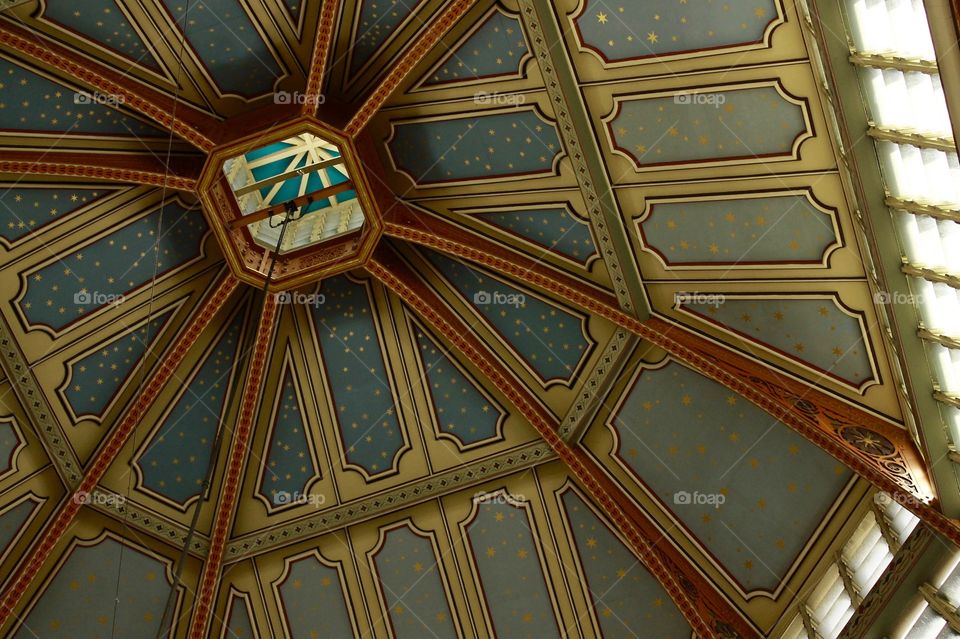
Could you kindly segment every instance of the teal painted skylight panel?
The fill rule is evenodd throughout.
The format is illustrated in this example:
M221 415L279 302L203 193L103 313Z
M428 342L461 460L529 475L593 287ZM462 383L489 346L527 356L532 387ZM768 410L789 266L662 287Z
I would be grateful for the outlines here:
M455 438L465 447L498 438L498 425L503 415L502 409L491 402L469 377L462 372L444 350L419 327L414 327L414 333L419 350L421 362L427 379L437 421L440 431Z
M297 498L306 495L307 485L317 474L316 463L310 445L308 427L300 408L298 392L290 370L285 371L279 402L268 449L260 492L274 507L279 507L299 503Z
M43 17L57 22L126 57L135 63L159 72L160 66L141 35L132 25L116 0L85 0L81 2L64 2L55 0L47 3Z
M665 505L726 569L745 591L760 590L771 592L778 587L847 484L852 474L846 467L752 403L693 370L671 361L661 368L643 370L612 418L618 442L614 455Z
M356 637L347 607L347 603L338 569L322 564L316 557L307 557L292 563L286 578L278 588L283 612L289 631L290 639L347 638Z
M531 108L505 113L399 123L395 125L394 138L388 143L397 167L419 185L550 175L554 175L554 162L562 148L555 125L547 122Z
M585 0L582 11L574 21L579 38L607 62L620 62L687 52L703 53L711 50L761 42L770 22L778 18L776 0L731 1L727 3L667 0L646 0L639 2L624 0Z
M573 489L563 491L562 500L573 535L574 544L584 570L587 588L604 639L639 637L651 639L678 639L691 637L691 628L670 597L653 576L638 562L635 554L625 546L597 516Z
M248 609L243 598L237 596L232 598L229 616L226 626L224 639L257 639L258 635L254 634L253 625L250 618Z
M467 534L484 596L492 619L494 636L516 639L559 639L561 635L541 563L536 537L532 534L533 524L526 509L503 501L480 502L475 518L467 527Z
M584 266L597 252L588 223L574 216L567 207L550 207L546 208L512 211L477 213L475 217L487 223L521 237L541 247L558 253Z
M589 349L590 343L584 334L583 320L560 307L546 302L526 291L511 286L461 262L431 251L423 251L428 259L454 287L495 329L504 340L513 348L544 382L570 379Z
M59 331L84 316L110 305L122 303L125 295L157 278L200 257L203 239L209 229L200 210L187 210L173 202L163 208L121 227L90 244L60 255L56 261L27 275L26 292L18 303L25 317L34 325L44 325Z
M683 303L682 308L689 309L709 320L766 345L787 356L801 361L855 387L875 378L863 326L859 318L840 307L835 298L783 298L739 299L728 296L719 304L694 299Z
M0 554L5 553L10 545L15 539L22 528L29 520L31 514L38 505L37 503L31 500L27 499L6 511L0 517Z
M107 193L110 189L72 188L14 188L0 190L0 236L10 242L14 242L23 238L55 221L62 220L71 213L94 202Z
M356 29L356 38L352 47L351 72L354 73L364 66L417 8L424 0L359 0L360 12Z
M640 224L645 244L657 252L668 265L727 264L739 265L789 263L821 263L826 251L838 241L833 219L829 214L819 209L803 194L777 196L654 203L650 215Z
M498 10L489 17L476 32L450 54L444 62L423 85L430 86L497 78L504 76L518 76L521 72L521 64L529 52L526 40L519 19L505 14Z
M353 282L344 275L324 280L320 286L325 302L312 308L321 353L331 390L333 403L347 462L361 468L369 475L377 475L393 470L395 459L406 444L390 382L378 328L374 319L373 304L366 285Z
M382 547L374 556L376 572L392 628L397 639L420 639L424 637L434 637L438 639L458 639L459 635L451 614L448 597L440 573L439 557L433 539L416 534L406 525L387 531Z
M71 135L94 134L117 136L167 139L169 134L126 115L106 104L121 106L119 98L77 92L0 57L0 129L12 131L67 132Z
M63 394L73 414L78 419L89 417L100 418L110 403L121 389L149 346L153 346L173 312L169 311L142 325L138 328L105 343L89 354L68 364L68 384Z
M617 150L631 158L637 166L780 157L793 157L795 142L808 132L804 109L801 105L787 99L772 85L725 90L709 88L696 92L649 98L628 97L619 102L617 112L608 125Z
M112 538L108 538L91 547L76 546L14 635L14 639L66 639L118 637L153 637L157 635L171 587L164 563L138 550L123 546Z
M237 0L162 0L165 6L219 87L225 91L246 96L259 95L272 91L275 83L283 74L271 51L248 15L243 5Z
M152 438L137 462L143 478L143 485L152 491L182 506L190 499L198 495L207 469L214 439L224 407L231 373L236 357L245 315L242 309L237 312L211 352L206 357L195 377L186 382L181 395Z

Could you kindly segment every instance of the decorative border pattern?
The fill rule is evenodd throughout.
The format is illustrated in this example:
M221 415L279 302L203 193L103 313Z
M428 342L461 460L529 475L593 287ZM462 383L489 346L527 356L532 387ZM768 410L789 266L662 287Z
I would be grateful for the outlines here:
M70 162L51 161L56 158L56 153L51 153L46 161L12 160L0 160L0 173L20 174L29 174L68 177L78 177L116 182L125 182L184 191L194 191L197 186L197 180L193 178L142 170L78 164Z
M521 19L529 35L528 39L533 48L543 76L546 89L554 109L559 132L567 154L573 162L577 178L588 210L595 238L613 283L620 306L628 313L636 310L625 280L625 276L608 224L603 201L586 160L586 151L580 141L570 111L570 106L561 88L561 82L550 53L550 42L545 35L532 0L517 0L521 10ZM612 191L610 184L601 184L608 194ZM615 202L611 211L618 211Z
M305 91L306 96L320 96L326 74L327 61L332 47L337 18L341 13L343 0L326 0L322 5L313 48L313 54ZM320 101L311 102L309 97L304 101L302 109L303 115L312 115ZM307 12L305 6L301 6L300 15L300 20L302 23Z
M98 485L86 504L120 521L126 526L140 530L178 548L183 548L188 532L188 527L180 523L162 516L151 510L134 502L115 492ZM209 547L209 539L196 532L187 551L196 557L205 557Z
M618 328L602 352L599 361L584 382L580 392L572 407L563 418L559 430L560 438L569 443L577 443L588 427L596 408L597 401L609 380L610 374L620 369L625 357L630 353L629 345L635 339L633 335L622 328Z
M403 507L408 507L515 471L525 469L555 459L556 455L548 445L541 442L501 455L456 468L384 493L338 507L317 515L254 534L234 539L227 547L224 562L231 563L321 534L328 533Z
M12 336L12 332L6 318L0 317L0 364L7 376L14 391L28 415L59 476L66 486L71 488L80 483L83 471L78 457L70 445L61 425L55 416L33 372L17 342Z

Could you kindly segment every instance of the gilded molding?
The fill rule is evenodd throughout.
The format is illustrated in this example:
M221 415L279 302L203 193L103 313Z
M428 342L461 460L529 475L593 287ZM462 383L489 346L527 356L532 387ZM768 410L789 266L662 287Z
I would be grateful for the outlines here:
M99 486L93 491L88 505L122 522L125 526L139 530L178 548L182 548L187 536L188 528L182 524L161 516L129 499L122 499L122 495ZM201 558L207 555L210 540L196 533L188 552L194 556Z
M10 325L3 317L0 321L0 363L16 394L31 421L59 476L67 488L74 488L81 482L83 471L81 463L69 443L61 424L57 421L31 368L13 336Z
M602 401L603 391L607 390L611 382L611 374L620 370L630 350L629 346L637 339L625 329L617 329L606 346L597 364L585 381L572 407L562 420L559 431L561 438L568 443L577 443L588 426L598 407L598 401Z

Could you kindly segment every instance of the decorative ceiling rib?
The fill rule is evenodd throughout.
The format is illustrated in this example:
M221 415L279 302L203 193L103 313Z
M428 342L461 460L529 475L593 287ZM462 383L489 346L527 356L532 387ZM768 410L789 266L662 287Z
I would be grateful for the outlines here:
M172 601L172 637L280 636L466 637L769 636L796 613L798 598L831 562L879 487L946 538L960 544L960 524L940 512L924 459L907 426L900 379L875 301L830 106L796 0L688 4L661 0L636 5L608 0L200 0L93 0L82 5L33 0L0 9L0 270L7 295L0 309L0 462L0 630L10 637L158 633ZM311 227L274 262L256 228L279 240L288 179L306 215L315 199L361 207L359 228L331 221L332 240ZM270 146L306 131L331 131L324 158ZM257 185L237 184L223 161L240 157L247 173L258 153ZM304 166L325 161L315 193ZM274 276L269 293L237 289ZM261 209L229 199L246 188Z

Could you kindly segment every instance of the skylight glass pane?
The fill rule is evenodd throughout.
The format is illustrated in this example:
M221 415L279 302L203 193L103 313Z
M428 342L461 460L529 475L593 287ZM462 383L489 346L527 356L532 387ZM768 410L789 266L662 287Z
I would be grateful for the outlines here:
M934 59L934 51L922 0L851 0L849 4L852 18L851 33L857 50L870 53L888 53L910 58Z
M884 128L917 132L933 137L952 138L952 129L939 76L918 72L904 72L897 69L887 69L865 68L864 73L870 110L874 123Z

